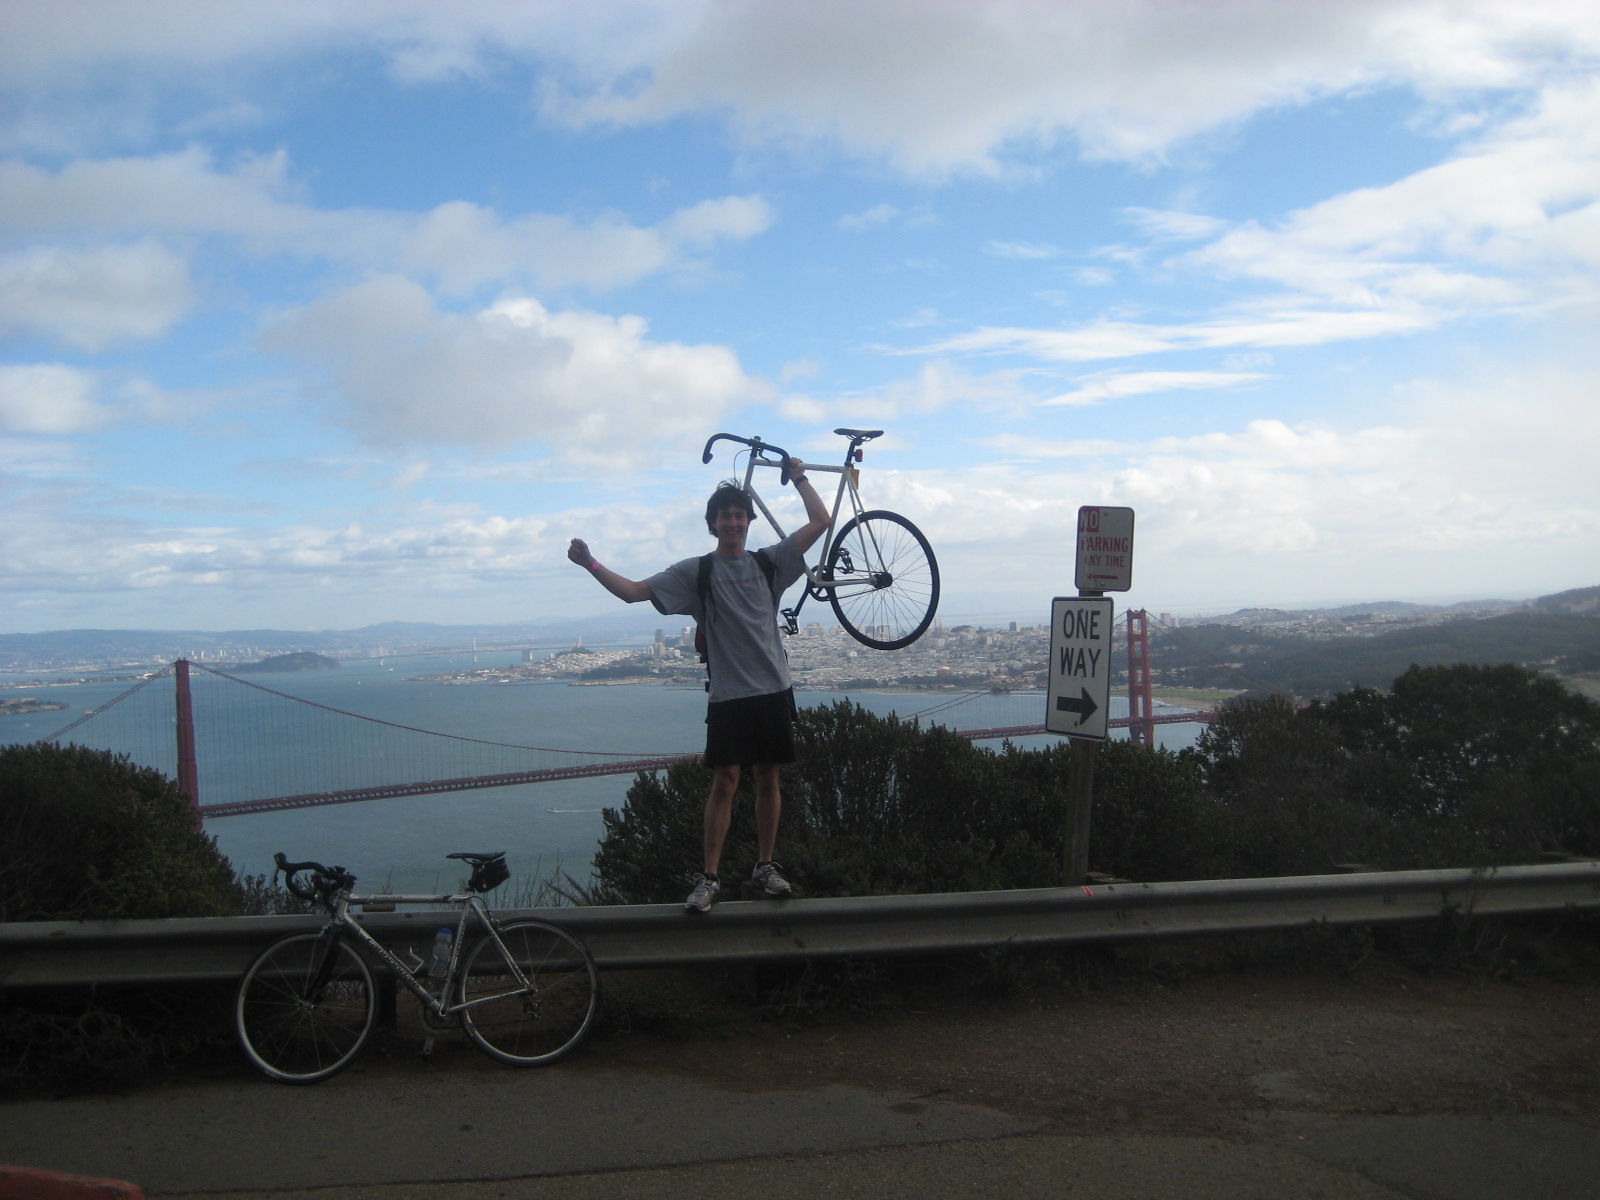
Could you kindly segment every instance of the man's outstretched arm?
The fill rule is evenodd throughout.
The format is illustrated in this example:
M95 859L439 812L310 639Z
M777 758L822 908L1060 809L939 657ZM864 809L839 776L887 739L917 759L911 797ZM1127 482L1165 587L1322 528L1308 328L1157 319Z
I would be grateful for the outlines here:
M568 558L591 573L609 593L629 603L634 603L653 599L654 594L648 583L629 579L605 567L597 561L583 540L574 537L569 545Z

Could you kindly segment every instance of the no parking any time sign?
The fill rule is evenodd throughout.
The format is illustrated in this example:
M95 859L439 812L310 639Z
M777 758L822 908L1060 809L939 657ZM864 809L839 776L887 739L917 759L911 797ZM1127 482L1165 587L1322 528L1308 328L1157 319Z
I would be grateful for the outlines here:
M1078 514L1078 540L1075 585L1083 592L1130 591L1133 551L1134 510L1128 507L1082 506Z

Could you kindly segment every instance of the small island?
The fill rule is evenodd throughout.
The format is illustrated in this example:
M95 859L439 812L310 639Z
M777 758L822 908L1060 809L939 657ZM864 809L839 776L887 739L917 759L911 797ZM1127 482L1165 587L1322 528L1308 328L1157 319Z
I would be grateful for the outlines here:
M21 697L19 698L0 700L0 715L18 715L67 709L68 705L60 702L40 700L33 697Z
M340 666L338 660L310 652L299 652L268 657L258 662L238 665L231 669L237 673L287 672L332 669Z

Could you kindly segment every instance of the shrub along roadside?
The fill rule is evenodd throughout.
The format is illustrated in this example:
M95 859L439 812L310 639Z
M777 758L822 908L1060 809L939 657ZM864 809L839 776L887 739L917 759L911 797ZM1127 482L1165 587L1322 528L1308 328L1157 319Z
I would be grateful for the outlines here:
M97 920L241 915L294 910L296 905L262 876L236 877L228 860L197 826L189 800L162 774L101 750L37 743L7 747L0 758L0 921ZM170 989L150 987L9 991L0 994L0 1093L115 1086L147 1077L152 1069L226 1044L228 987Z
M1395 870L1530 862L1551 851L1600 856L1600 705L1524 667L1460 665L1409 669L1388 693L1363 688L1301 708L1282 698L1230 703L1192 749L1178 754L1113 740L1098 747L1089 860L1094 871L1142 881L1318 874L1353 861ZM779 856L806 895L862 895L1059 886L1074 746L1064 743L1045 749L981 748L942 728L925 728L842 701L799 711L796 726L798 761L784 768ZM665 772L636 776L621 809L605 809L591 897L606 902L680 902L686 873L699 866L703 804L711 776L695 762L683 762ZM736 878L755 860L753 805L745 779L724 854L724 870Z
M244 911L244 891L226 858L197 826L192 806L172 781L155 770L134 765L126 757L80 747L33 743L0 750L0 793L5 799L0 827L0 921L85 920L227 915Z
M874 715L848 701L801 710L796 722L797 762L784 768L780 858L811 895L897 894L1052 886L1060 884L1073 749L1065 744L1042 750L986 750L943 728ZM1112 741L1101 747L1096 773L1096 828L1093 853L1096 869L1140 879L1222 877L1229 867L1224 813L1204 796L1197 768L1175 755ZM686 871L699 868L703 806L711 774L694 761L635 778L622 808L604 810L604 833L594 858L594 898L613 903L681 902ZM723 858L727 872L748 871L756 850L749 778L743 780Z

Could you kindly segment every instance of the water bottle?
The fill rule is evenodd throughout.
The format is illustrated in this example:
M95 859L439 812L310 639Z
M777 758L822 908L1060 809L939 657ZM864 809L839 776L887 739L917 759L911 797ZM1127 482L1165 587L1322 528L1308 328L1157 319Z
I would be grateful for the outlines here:
M448 927L438 929L433 947L431 961L429 965L429 975L436 979L442 978L447 974L450 962L453 938L452 932Z

